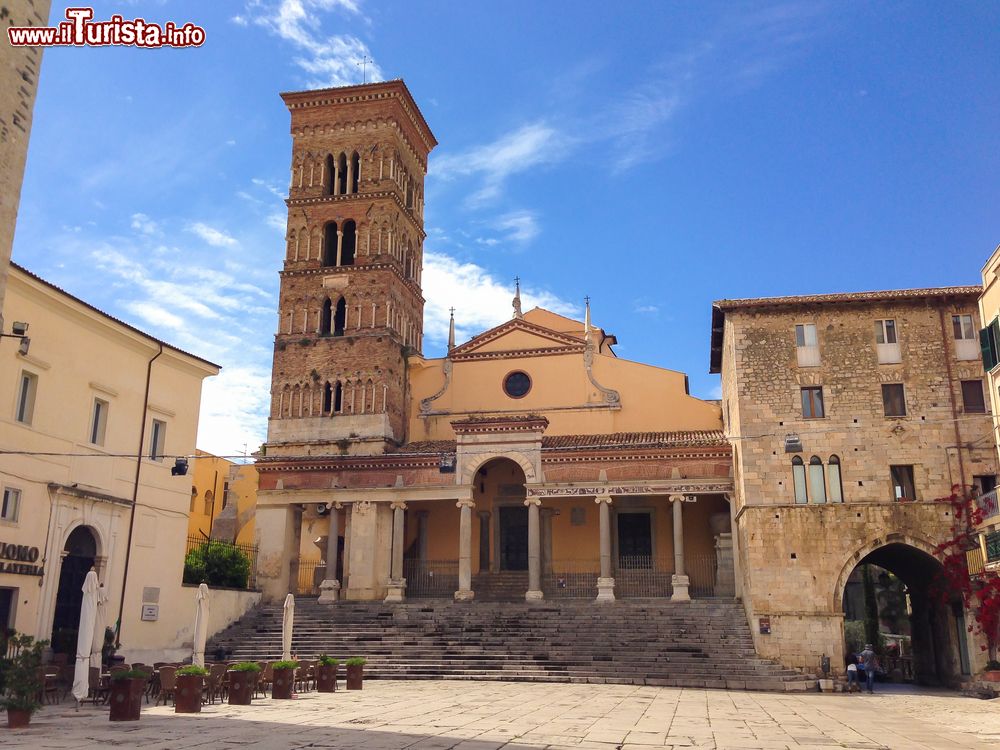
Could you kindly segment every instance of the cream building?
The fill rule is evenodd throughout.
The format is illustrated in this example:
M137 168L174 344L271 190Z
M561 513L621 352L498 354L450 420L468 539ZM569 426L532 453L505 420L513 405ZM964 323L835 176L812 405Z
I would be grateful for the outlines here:
M982 292L979 298L979 310L982 327L979 333L980 344L986 377L986 388L989 402L992 406L994 439L1000 451L1000 291L1000 246L998 246L982 268ZM984 487L982 493L976 500L982 515L979 526L982 532L980 537L982 560L986 567L993 570L1000 570L1000 505L995 487Z
M121 615L121 643L130 660L183 652L185 638L189 639L195 589L181 586L190 497L191 477L171 475L175 457L194 452L203 379L218 373L220 367L154 338L98 310L12 263L10 269L5 309L6 319L30 322L32 338L29 353L20 355L16 341L0 341L0 484L0 624L51 641L55 651L73 651L78 621L82 579L93 566L108 596L109 625ZM230 608L220 600L218 619Z

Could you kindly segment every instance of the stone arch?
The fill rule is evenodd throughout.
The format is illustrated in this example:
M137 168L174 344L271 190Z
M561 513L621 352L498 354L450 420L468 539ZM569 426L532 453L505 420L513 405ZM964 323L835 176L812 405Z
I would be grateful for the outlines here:
M837 612L841 609L847 581L854 569L865 557L878 550L891 544L900 544L912 547L917 550L926 554L935 560L940 561L935 552L935 545L925 539L916 537L900 532L892 532L881 536L872 538L854 551L844 563L838 576L831 603L831 611Z
M479 469L491 461L499 459L507 459L519 465L524 473L526 484L537 482L538 473L534 464L527 454L517 451L493 451L486 453L478 453L467 458L458 477L458 484L471 485L474 480Z

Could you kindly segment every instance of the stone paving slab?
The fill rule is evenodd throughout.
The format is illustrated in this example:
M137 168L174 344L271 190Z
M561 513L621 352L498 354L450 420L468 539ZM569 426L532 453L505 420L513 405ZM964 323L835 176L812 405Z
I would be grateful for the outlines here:
M30 729L13 731L0 726L0 747L16 750L74 750L78 748L123 747L150 750L290 750L294 748L397 750L647 750L652 747L694 750L980 750L1000 747L1000 700L982 701L948 693L855 695L807 693L785 694L640 686L445 681L368 681L364 690L331 694L306 693L291 701L257 699L251 707L207 705L200 715L176 715L169 706L145 706L139 723L110 723L106 707L84 706L77 712L71 703L47 707L35 715Z

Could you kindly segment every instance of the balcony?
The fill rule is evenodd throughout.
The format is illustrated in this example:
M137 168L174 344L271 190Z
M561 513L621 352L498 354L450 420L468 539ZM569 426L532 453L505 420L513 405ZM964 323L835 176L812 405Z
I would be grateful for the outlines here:
M975 507L982 513L982 522L988 522L992 517L1000 515L1000 508L998 508L998 503L997 489L980 495L974 498Z

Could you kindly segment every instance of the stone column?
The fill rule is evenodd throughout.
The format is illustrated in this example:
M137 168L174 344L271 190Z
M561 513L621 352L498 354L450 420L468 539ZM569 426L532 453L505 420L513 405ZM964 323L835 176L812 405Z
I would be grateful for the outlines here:
M540 533L539 510L541 502L539 498L529 498L524 501L528 509L528 589L525 595L525 600L540 600L545 598L541 589L540 550Z
M341 584L337 577L337 562L339 546L339 514L340 504L332 503L329 512L329 528L327 541L325 578L320 585L320 595L318 601L322 603L334 603L338 601Z
M403 576L403 565L405 522L404 512L406 507L405 502L392 502L391 506L393 513L390 577L388 584L388 592L385 598L385 602L402 602L407 580Z
M543 576L551 576L553 572L552 563L552 519L556 512L556 508L540 508L541 546L541 570Z
M347 161L347 188L346 193L349 194L353 193L353 158L349 157Z
M339 160L334 163L333 183L333 187L332 194L336 195L340 195L339 184L340 186L340 181Z
M615 601L614 587L616 580L612 577L611 562L611 532L610 509L612 498L605 496L594 499L599 508L600 544L600 576L597 583L598 591L596 601L601 602Z
M460 509L459 571L459 588L454 595L455 601L468 601L474 599L474 593L471 588L471 528L472 524L471 515L474 504L470 498L458 501L457 505Z
M417 541L418 559L422 562L427 562L428 540L428 528L427 524L428 520L429 512L425 510L416 511L417 525Z
M489 570L490 560L490 519L491 513L488 511L480 511L478 514L480 520L479 549L479 568L480 572L485 572Z
M336 264L337 267L341 266L342 258L342 249L343 231L338 229L337 234L337 241Z
M282 602L291 589L291 564L293 556L297 558L298 550L294 544L296 536L294 525L297 519L294 509L291 505L258 505L256 517L260 534L258 557L258 585L262 590L264 599L269 602Z
M685 573L685 567L683 543L683 504L686 498L682 495L672 495L668 498L673 505L673 538L675 571L672 577L672 587L673 591L671 599L675 601L689 601L689 578Z

